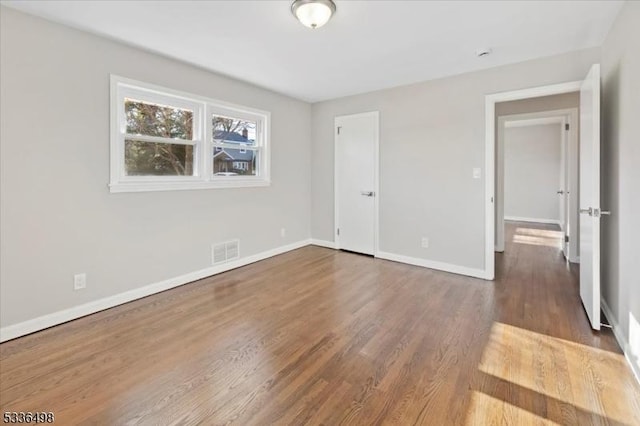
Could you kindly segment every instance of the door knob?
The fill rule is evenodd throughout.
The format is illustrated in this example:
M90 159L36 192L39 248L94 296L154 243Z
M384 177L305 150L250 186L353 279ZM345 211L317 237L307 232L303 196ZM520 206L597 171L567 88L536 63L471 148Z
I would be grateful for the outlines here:
M560 195L564 194L564 191L563 190L559 190L558 189L557 194L562 194Z
M600 214L603 215L607 215L607 216L611 215L611 212L609 211L600 211Z
M590 207L585 209L580 209L579 211L580 213L589 214L591 216L593 213L593 208Z
M361 195L371 197L373 197L375 193L372 191L361 191Z

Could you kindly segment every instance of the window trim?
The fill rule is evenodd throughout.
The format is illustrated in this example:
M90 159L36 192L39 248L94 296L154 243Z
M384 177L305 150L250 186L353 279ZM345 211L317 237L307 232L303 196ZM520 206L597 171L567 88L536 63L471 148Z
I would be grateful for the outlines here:
M111 193L226 188L253 187L270 186L270 112L217 100L122 77L111 73L110 78L110 179L109 188ZM213 171L213 159L215 147L220 145L213 142L211 117L213 113L256 122L256 144L249 147L259 153L255 176L214 176ZM125 176L124 149L125 139L133 139L163 143L189 144L194 146L194 176ZM161 137L127 135L124 102L125 97L143 101L193 110L193 137L192 141L177 139L173 140Z

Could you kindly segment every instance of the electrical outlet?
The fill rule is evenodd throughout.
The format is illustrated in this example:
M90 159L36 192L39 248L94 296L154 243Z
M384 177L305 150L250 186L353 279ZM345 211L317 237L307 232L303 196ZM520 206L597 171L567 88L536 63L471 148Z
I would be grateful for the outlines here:
M429 246L429 239L426 237L422 237L421 242L421 247L424 248L428 248Z
M80 273L82 274L78 274L74 275L74 290L80 290L86 288L87 280L86 273Z
M286 230L285 228L281 228L280 233L280 234L282 238L286 237Z

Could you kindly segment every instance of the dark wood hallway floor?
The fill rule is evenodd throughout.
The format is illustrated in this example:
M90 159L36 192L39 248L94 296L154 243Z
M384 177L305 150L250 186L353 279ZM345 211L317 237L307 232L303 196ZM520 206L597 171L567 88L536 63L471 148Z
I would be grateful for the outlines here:
M498 279L490 282L313 246L298 250L99 313L0 345L0 405L2 411L53 411L59 424L123 424L352 425L395 424L400 425L523 424L640 424L640 390L610 331L592 332L579 302L576 271L566 266L558 247L558 234L546 226L509 223L505 253L497 256Z

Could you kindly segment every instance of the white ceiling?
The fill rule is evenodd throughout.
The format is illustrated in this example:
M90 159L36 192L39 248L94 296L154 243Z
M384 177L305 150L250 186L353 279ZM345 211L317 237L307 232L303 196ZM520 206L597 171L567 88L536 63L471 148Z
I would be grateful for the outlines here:
M304 27L290 14L290 1L2 1L4 5L116 39L304 100L313 102L431 79L601 45L623 2L619 1L393 1L359 1L335 0L338 12L325 27L315 30ZM475 50L490 46L494 52L486 57L476 58Z

